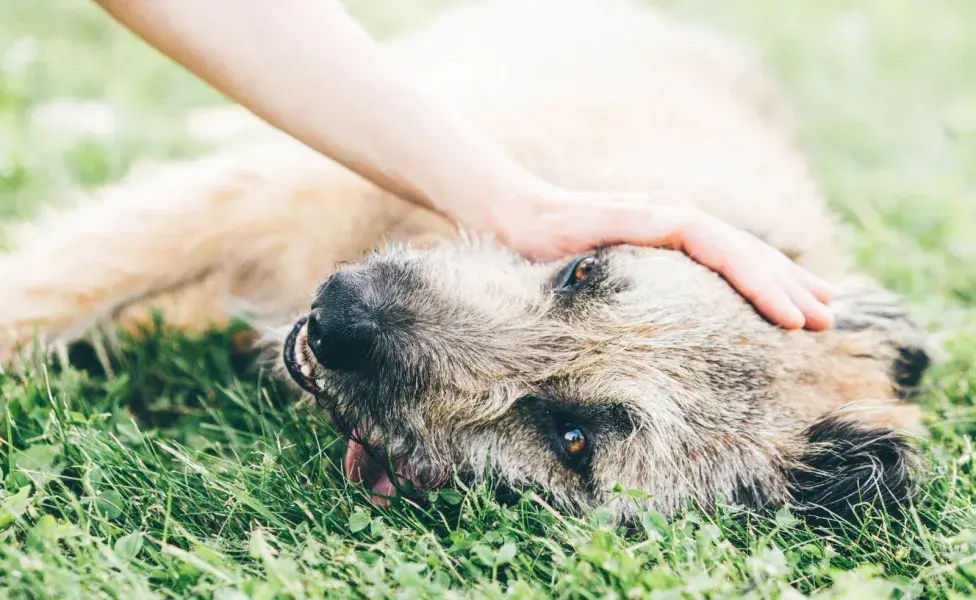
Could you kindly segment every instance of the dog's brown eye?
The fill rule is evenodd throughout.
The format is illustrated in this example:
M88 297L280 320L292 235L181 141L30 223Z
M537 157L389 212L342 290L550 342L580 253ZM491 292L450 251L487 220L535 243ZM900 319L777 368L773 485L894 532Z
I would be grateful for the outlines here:
M584 434L578 427L568 426L566 430L563 434L563 444L567 454L571 457L577 457L582 455L586 449L586 440Z
M568 293L575 289L577 285L593 277L597 272L600 262L596 255L591 254L585 256L579 257L574 260L561 269L554 282L554 288L558 294L563 294Z
M573 271L573 283L581 282L586 279L592 274L596 261L594 257L586 257L579 261L576 265Z

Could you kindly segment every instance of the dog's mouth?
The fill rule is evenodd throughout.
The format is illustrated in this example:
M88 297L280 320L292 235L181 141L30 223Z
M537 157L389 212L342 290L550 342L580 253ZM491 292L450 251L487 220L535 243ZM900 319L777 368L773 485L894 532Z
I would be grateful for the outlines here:
M389 499L396 496L397 492L409 492L419 490L419 486L413 471L405 459L391 459L386 452L369 449L359 441L359 433L357 429L348 441L344 461L344 470L347 478L352 484L360 483L370 491L370 499L374 504L384 507L389 506ZM409 490L405 484L409 484Z
M394 497L398 490L405 492L403 484L408 483L416 490L420 489L417 479L406 460L391 458L381 444L365 444L361 430L356 428L349 437L343 465L345 475L350 482L362 484L370 493L370 500L379 506L388 506L390 498ZM303 389L319 399L325 390L327 369L317 361L307 342L307 317L303 317L295 323L284 344L283 353L284 364L291 378Z
M324 391L325 379L324 381L325 368L320 365L314 356L307 342L307 316L299 319L295 324L285 341L283 351L283 358L286 369L293 380L306 391L317 397Z

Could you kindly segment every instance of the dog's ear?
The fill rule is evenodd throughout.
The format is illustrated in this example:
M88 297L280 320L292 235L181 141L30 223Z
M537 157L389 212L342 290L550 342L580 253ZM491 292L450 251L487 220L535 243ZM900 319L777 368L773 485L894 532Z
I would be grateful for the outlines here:
M815 521L832 518L846 520L856 518L865 508L872 507L889 513L898 514L912 494L913 475L918 461L918 455L908 435L887 427L870 427L862 422L837 416L831 416L816 423L804 432L805 446L801 456L790 468L787 474L795 511L809 520Z

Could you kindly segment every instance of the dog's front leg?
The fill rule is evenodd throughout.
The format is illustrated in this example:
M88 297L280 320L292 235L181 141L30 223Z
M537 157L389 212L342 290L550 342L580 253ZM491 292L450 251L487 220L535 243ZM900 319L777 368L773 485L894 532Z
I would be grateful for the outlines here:
M43 344L75 341L96 325L116 318L135 305L159 297L179 314L181 307L197 321L215 317L222 288L229 280L222 274L231 255L239 268L248 261L247 249L268 240L268 210L286 211L285 203L273 197L275 189L264 189L259 177L240 170L238 164L216 157L192 163L162 167L149 175L129 180L100 192L96 198L43 219L23 230L15 239L15 251L0 258L0 362L8 359L18 348L32 346L36 337Z

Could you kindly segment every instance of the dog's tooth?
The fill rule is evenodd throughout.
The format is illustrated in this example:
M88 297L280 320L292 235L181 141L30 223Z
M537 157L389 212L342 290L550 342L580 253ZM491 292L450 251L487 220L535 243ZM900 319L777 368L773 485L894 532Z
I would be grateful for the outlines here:
M302 374L306 377L310 377L311 375L311 368L307 364L303 364L302 366L301 364L301 370Z
M325 386L325 378L321 378L315 381L317 386L320 390L324 390Z

